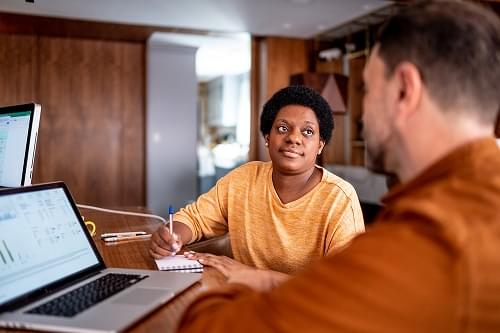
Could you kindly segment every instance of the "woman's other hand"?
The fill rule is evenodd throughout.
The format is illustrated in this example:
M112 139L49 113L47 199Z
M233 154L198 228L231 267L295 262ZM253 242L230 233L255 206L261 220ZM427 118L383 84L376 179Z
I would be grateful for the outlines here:
M252 270L253 268L249 266L243 264L231 258L224 256L219 256L207 253L198 253L191 251L184 253L185 257L192 260L197 260L205 266L210 266L220 271L225 277L229 278L233 274L238 271L243 270Z
M269 270L261 270L243 264L235 260L225 256L217 256L212 254L191 252L185 252L184 254L188 259L197 260L204 265L213 267L221 272L227 278L229 283L238 283L243 284L257 291L263 291L270 290L288 279L289 275L280 272Z

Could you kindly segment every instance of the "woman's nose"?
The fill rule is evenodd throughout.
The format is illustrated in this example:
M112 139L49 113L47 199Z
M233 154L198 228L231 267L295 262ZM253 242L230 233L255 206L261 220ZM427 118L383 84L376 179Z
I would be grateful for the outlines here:
M287 139L290 143L299 144L300 144L301 140L301 134L299 130L292 130L291 132L290 130L288 137L287 135Z

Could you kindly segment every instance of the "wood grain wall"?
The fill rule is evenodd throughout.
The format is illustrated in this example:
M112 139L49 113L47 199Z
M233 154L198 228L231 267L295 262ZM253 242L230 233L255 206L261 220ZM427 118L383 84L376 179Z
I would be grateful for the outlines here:
M145 160L144 151L145 129L145 85L144 81L145 47L143 43L136 43L88 39L0 34L0 105L16 104L34 101L42 105L42 113L33 178L33 183L60 180L65 181L78 202L108 206L132 206L145 204Z
M266 38L267 61L266 66L267 78L265 99L268 100L276 91L289 85L290 79L290 75L310 71L312 64L311 58L314 59L313 53L313 45L311 40L271 37Z
M36 54L37 38L32 36L14 35L0 35L0 105L14 104L34 100L36 88Z

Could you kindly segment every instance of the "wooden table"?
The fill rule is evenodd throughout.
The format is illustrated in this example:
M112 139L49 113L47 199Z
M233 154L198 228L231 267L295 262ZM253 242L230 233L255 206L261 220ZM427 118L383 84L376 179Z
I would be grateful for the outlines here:
M157 219L138 217L105 213L84 209L79 209L86 220L92 220L96 225L96 234L93 238L98 249L108 267L133 268L157 270L155 263L148 253L149 245L149 240L138 240L114 243L105 243L100 238L100 234L112 232L135 231L145 231L152 234L161 224ZM174 332L182 314L187 306L200 292L206 288L218 286L225 282L225 278L217 271L211 268L205 268L200 282L192 286L168 303L155 311L127 331L130 332ZM128 208L129 211L142 211L140 207ZM14 330L2 329L0 332L14 332Z

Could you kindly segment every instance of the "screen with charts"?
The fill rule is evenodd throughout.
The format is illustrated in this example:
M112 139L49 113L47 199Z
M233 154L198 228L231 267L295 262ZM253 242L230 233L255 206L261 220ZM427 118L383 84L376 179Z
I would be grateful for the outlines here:
M18 296L94 265L99 262L69 201L62 188L52 188L36 191L9 194L0 196L0 304L10 300Z
M23 169L27 155L27 143L29 136L29 132L31 113L29 110L22 112L18 112L4 113L0 114L0 185L7 186L18 186L22 185Z

